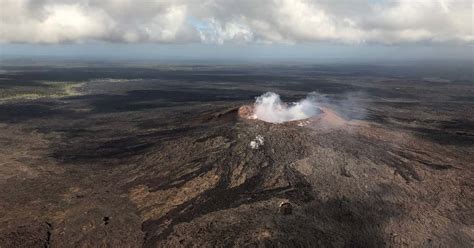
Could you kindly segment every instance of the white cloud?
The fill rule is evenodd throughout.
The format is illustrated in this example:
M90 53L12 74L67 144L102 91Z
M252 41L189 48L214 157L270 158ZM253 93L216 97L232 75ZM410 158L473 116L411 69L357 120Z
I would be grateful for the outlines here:
M147 42L170 43L197 42L222 44L228 42L296 43L323 41L349 43L377 42L386 44L420 42L472 44L474 40L473 29L473 4L471 0L380 0L376 1L358 0L211 0L110 0L97 1L91 0L0 0L1 13L0 32L0 41L5 42L47 43L78 42L93 40L121 42Z
M202 24L198 29L200 36L201 41L205 43L209 43L222 44L228 41L243 42L251 42L253 39L253 32L246 26L238 23L232 22L225 23L224 27L218 22L213 19L209 19L204 25Z

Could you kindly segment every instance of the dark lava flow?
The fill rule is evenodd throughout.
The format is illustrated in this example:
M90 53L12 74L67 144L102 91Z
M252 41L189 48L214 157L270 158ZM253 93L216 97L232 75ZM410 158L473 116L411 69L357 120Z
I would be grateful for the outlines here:
M9 83L2 86L11 89L15 87L39 87L44 80L83 81L98 79L82 85L81 95L59 98L7 101L0 105L0 247L190 247L264 246L268 247L470 247L472 239L473 179L472 161L474 157L473 103L468 96L474 87L461 79L448 83L426 84L409 75L398 77L379 69L365 78L354 68L307 67L217 68L213 67L166 69L111 67L99 68L92 72L80 67L66 68L48 67L44 68L4 67L5 71L16 71L3 75ZM328 98L321 115L292 123L275 124L239 117L239 106L253 104L255 97L269 90L276 91L289 101L301 99L309 92L317 90ZM132 81L110 82L99 78L121 77Z

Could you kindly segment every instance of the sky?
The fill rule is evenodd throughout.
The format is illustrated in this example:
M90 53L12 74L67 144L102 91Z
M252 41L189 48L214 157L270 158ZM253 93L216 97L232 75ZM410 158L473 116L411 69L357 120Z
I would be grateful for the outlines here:
M253 0L59 0L0 0L0 56L43 56L50 57L162 59L172 58L209 59L361 59L376 59L380 58L409 59L472 59L474 55L473 12L474 1L470 0Z

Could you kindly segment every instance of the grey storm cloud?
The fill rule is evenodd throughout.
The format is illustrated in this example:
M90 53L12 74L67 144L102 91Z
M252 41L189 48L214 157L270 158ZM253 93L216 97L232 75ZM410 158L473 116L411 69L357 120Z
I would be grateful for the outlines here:
M473 25L473 1L467 0L269 0L94 0L0 0L1 12L0 41L6 43L52 43L98 41L117 42L130 42L183 43L197 42L214 44L231 43L291 43L324 41L353 44L366 43L394 44L420 42L468 44L474 44Z

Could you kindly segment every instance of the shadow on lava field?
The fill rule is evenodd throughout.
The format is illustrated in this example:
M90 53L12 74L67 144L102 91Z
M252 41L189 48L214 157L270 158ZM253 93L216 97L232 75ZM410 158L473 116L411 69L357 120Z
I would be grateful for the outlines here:
M430 83L414 72L405 74L401 68L333 66L174 66L107 66L98 64L81 67L54 66L28 67L4 66L3 77L11 93L18 87L33 89L45 81L59 81L80 86L74 96L48 94L38 99L16 98L0 103L0 242L7 247L24 246L66 247L77 246L179 247L252 246L353 247L430 247L434 246L469 247L472 239L473 179L474 106L469 96L474 92L473 80L455 77ZM238 117L238 107L254 104L255 98L268 91L277 92L285 102L298 101L312 91L320 97L323 114L312 118L279 124Z

